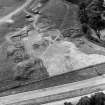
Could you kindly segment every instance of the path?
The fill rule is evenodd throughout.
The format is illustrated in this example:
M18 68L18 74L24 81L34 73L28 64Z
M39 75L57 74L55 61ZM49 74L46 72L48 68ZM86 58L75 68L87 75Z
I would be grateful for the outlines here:
M16 14L22 10L34 0L27 0L21 7L15 10L9 14L0 19L0 24L5 23L13 23L14 21L13 19L12 21L12 16Z
M105 75L101 76L95 77L94 78L81 81L77 82L71 83L66 84L52 87L48 88L42 89L31 91L20 93L12 95L1 97L0 98L0 105L8 105L6 104L11 105L15 105L15 104L12 104L15 103L21 102L23 101L24 102L28 100L29 101L33 99L34 100L39 101L37 100L41 101L41 99L44 101L42 98L43 97L52 96L55 98L55 97L57 98L55 99L59 98L59 95L57 96L58 97L54 96L55 95L60 94L61 96L63 93L67 93L71 91L71 92L75 90L75 91L77 90L81 90L82 88L82 90L88 87L90 87L90 88L94 86L96 87L99 86L104 85L105 87ZM17 105L21 105L20 104L16 104Z

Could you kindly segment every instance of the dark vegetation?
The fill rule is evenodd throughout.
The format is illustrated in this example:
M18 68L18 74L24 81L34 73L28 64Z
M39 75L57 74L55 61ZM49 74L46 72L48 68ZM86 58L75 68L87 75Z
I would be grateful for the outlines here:
M72 103L70 102L65 102L64 105L72 105Z
M56 2L56 3L52 1L50 5L50 2L42 12L43 16L41 16L39 21L38 22L42 21L44 24L44 22L50 26L55 28L63 30L64 29L68 29L62 32L65 37L74 36L72 37L77 36L80 30L80 21L82 25L82 29L84 33L88 33L90 35L89 31L89 27L90 28L94 29L97 33L98 37L99 36L98 31L104 28L105 24L105 20L102 20L101 15L102 14L104 14L103 0L65 0L73 3L73 5L71 4L69 9L67 9L65 5L61 2L60 1ZM39 78L44 77L44 78L48 77L48 74L46 69L43 65L41 60L35 61L40 63L30 62L32 61L28 62L25 66L19 66L16 68L15 75L15 80L19 80L26 79L35 78L33 79L39 80ZM22 12L13 17L13 18L15 21L15 23L13 24L5 24L1 26L0 27L0 35L1 37L0 42L4 41L3 40L2 37L6 35L7 33L12 31L16 31L17 28L21 28L30 23L24 18L30 18L30 16L26 16L26 14ZM9 52L7 56L15 62L13 63L18 63L28 59L28 57L24 52L24 48L21 47L16 49L12 52ZM83 105L81 104L85 102L88 103L90 102L90 99L86 97L84 98L86 99L82 98L81 101L77 104L79 105ZM43 3L47 2L49 0L42 0ZM35 45L32 47L36 48L40 46ZM71 103L65 103L65 105L71 105ZM11 71L7 69L7 74L5 75L9 74L8 71ZM6 68L11 69L9 68L7 63ZM79 13L79 18L78 15L78 10L80 10ZM2 68L5 72L5 68ZM2 65L5 67L5 64ZM11 73L12 75L14 74L12 73ZM74 25L76 24L77 26ZM90 36L88 37L90 38ZM78 20L79 19L81 20ZM1 62L3 61L0 62L2 64ZM87 105L89 104L86 104Z
M86 96L84 97L82 97L76 105L91 105L90 102L90 98Z
M43 78L47 78L48 76L48 74L47 74L45 66L43 65L43 61L41 59L37 58L35 60L29 61L25 64L24 65L20 65L16 67L15 78L17 80L22 80L29 79L33 77L33 79L38 80L39 78L39 80Z
M93 94L95 95L91 95L91 97L86 96L81 98L77 103L76 105L105 105L105 94L102 92L97 93ZM65 102L64 105L74 105L70 102Z
M100 31L104 29L105 29L105 13L104 0L62 0L68 2L69 2L68 4L70 3L70 7L72 3L72 5L76 5L80 8L77 9L78 10L80 11L76 11L76 9L77 8L70 9L70 12L67 13L70 13L71 11L75 11L77 15L78 16L73 17L75 15L72 14L69 16L66 15L67 18L65 19L64 24L62 29L65 28L65 24L68 25L66 24L70 23L68 27L67 25L68 30L63 31L62 34L64 34L64 37L76 38L79 37L84 36L88 39L93 42L100 43L102 43L99 45L105 46L104 42L103 41L102 39L101 41L101 36ZM76 26L81 30L81 31L77 33L78 32L75 32L76 30L75 25L78 24L79 24L79 21L81 25ZM74 29L74 32L73 35L70 27L72 26L72 22L74 25L73 24ZM96 34L97 35L92 36L92 31L93 29ZM72 20L71 18L72 16L73 18ZM67 19L68 17L69 19L69 20ZM67 11L69 11L68 9ZM72 36L70 35L72 34Z
M104 15L105 8L103 4L104 4L104 0L93 0L89 3L85 2L80 2L79 5L80 9L79 16L81 23L83 26L83 32L86 33L87 33L86 28L87 25L87 29L88 31L89 27L93 29L96 33L96 34L98 37L99 38L100 38L100 34L99 31L103 29L105 29L105 21L102 17L103 13Z

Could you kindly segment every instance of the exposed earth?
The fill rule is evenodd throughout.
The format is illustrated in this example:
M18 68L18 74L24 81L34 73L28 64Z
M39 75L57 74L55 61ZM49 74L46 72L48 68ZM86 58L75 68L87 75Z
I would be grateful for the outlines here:
M29 5L23 8L18 12L17 11L15 15L13 10L14 8L19 10L23 4L30 1L26 0L28 1L23 0L17 1L19 0L11 1L13 0L8 1L9 3L5 2L1 0L1 4L5 5L7 9L8 8L13 4L11 3L15 4L7 11L6 9L0 14L1 18L0 31L0 46L1 44L0 51L0 81L8 81L6 80L15 81L20 81L31 80L38 81L47 78L59 75L70 72L77 71L84 68L98 64L104 63L105 61L105 51L104 47L99 44L99 42L103 42L104 38L104 29L100 31L101 37L100 41L98 42L98 44L91 42L86 37L87 33L84 33L82 29L84 24L81 23L79 16L79 4L74 3L65 1L63 0L57 0L41 1L35 0L37 1L29 0L32 2ZM89 28L89 32L98 39L95 30ZM6 16L10 16L10 17L9 18ZM9 14L13 14L11 16ZM89 74L88 72L85 73ZM7 19L6 21L4 20Z

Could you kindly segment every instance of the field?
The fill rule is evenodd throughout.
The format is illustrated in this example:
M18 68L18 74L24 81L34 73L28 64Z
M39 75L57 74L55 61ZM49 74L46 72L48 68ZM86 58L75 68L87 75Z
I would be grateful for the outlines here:
M1 85L0 91L7 89L5 88L9 89L14 87L21 87L17 89L16 92L28 91L29 90L35 89L48 87L71 82L78 81L94 77L102 74L105 73L104 66L105 68L105 64L103 64L99 66L94 66L84 69L80 69L85 67L85 65L88 66L92 64L98 64L94 62L102 63L105 61L103 58L105 54L105 49L87 41L85 37L82 34L82 37L78 38L79 32L75 32L75 28L81 30L81 25L77 16L78 10L78 6L74 4L67 4L63 3L59 0L53 0L47 4L44 8L39 10L41 10L41 15L38 21L37 25L41 26L39 25L42 21L43 25L47 24L50 27L48 31L53 28L54 29L59 29L59 30L64 38L68 33L69 37L69 38L62 39L66 44L57 45L56 43L51 47L49 49L43 58L43 62L45 59L45 64L47 62L47 70L43 70L37 69L37 71L34 67L34 73L32 70L31 75L31 79L27 80L19 80L21 81L15 80L14 76L15 72L13 69L14 64L15 65L11 59L7 60L7 56L6 49L7 48L9 44L6 42L5 38L7 34L15 31L20 28L22 28L27 25L31 23L30 22L26 20L26 13L22 11L13 16L12 18L15 22L13 24L7 23L0 25L0 43L3 47L0 48L0 87ZM7 8L3 9L2 7L0 11L1 11L5 11L1 14L0 15L1 17L7 14L22 5L25 1L26 0L22 0L18 3L16 3L20 0L8 0L8 2L0 1L0 4L4 5ZM76 70L70 70L70 64L67 65L69 65L69 69L68 70L62 69L64 66L64 60L62 56L66 50L68 53L68 51L72 52L70 56L73 58L73 59L71 59L73 63L76 68ZM32 42L33 44L35 40L35 33L33 33L31 40L27 41L26 42L26 46L29 51L28 44L28 42L31 46L31 41L34 41ZM25 84L31 83L34 82L34 84L28 85L26 87L22 87L21 86ZM87 56L90 54L95 54L93 53L97 54L97 61L95 55L90 57ZM64 37L64 31L68 32L67 33ZM72 34L71 30L68 29L72 29L73 32L74 30L74 34ZM51 67L54 62L55 67L54 69L54 65L51 69ZM73 49L73 42L76 46ZM46 61L47 57L50 56L48 60L49 61ZM50 76L53 76L49 79L48 79L50 74ZM42 26L42 31L45 26ZM24 76L25 72L24 71L22 76ZM68 45L66 41L70 42ZM74 38L76 34L77 36L78 37ZM76 49L77 46L78 50L78 51L74 49ZM78 57L74 56L78 54ZM77 61L73 61L74 58ZM55 76L59 74L61 75L59 76ZM60 55L60 57L55 55ZM41 81L40 82L41 79L45 79ZM66 73L67 74L62 74L62 73ZM77 67L82 66L79 68ZM62 62L59 61L62 60ZM90 60L90 62L87 61ZM27 70L26 73L28 72ZM68 72L71 71L73 72Z
M18 14L14 16L13 15L13 19L16 21L12 24L8 23L3 23L5 24L0 25L0 46L4 46L2 47L0 47L0 81L7 79L13 79L13 72L15 72L11 69L13 69L13 65L14 65L12 61L9 60L9 62L6 58L6 55L7 57L5 50L5 49L8 45L6 42L5 38L7 35L8 34L12 32L17 30L17 28L21 28L27 24L29 23L25 20L25 18L26 14L23 12L22 12ZM8 9L10 6L10 8L12 7L13 8L12 11L19 7L20 6L26 1L24 0L20 1L16 0L8 0L8 2L5 0L0 0L0 4L2 4L4 6L8 6ZM9 13L9 11L6 12ZM7 15L6 13L5 15Z
M26 0L0 0L0 18L8 14L21 6Z

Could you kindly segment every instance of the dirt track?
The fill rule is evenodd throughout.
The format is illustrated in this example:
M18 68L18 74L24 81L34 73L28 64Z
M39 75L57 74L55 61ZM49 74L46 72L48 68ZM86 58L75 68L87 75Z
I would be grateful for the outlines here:
M12 16L16 14L22 10L34 0L27 0L21 7L15 10L11 13L5 16L0 19L0 24L5 23L13 23L15 21L12 20Z
M94 78L81 81L77 82L71 83L66 84L52 87L43 89L30 91L16 94L2 97L0 97L0 104L3 105L12 104L10 105L21 105L19 104L18 103L22 102L25 102L25 99L27 102L27 100L29 101L33 99L34 101L35 99L37 103L38 99L40 102L42 98L43 97L47 97L48 95L49 99L47 99L48 101L53 100L53 96L55 100L56 98L56 100L59 99L59 94L61 97L61 98L65 97L66 93L64 96L63 94L65 93L71 92L75 90L76 92L76 90L80 90L82 91L86 89L84 88L90 88L90 89L94 87L97 89L96 87L101 87L103 84L105 87L105 75L101 76L95 77ZM46 98L42 100L45 101L46 101L46 99ZM18 104L13 104L16 103ZM22 105L24 105L23 103ZM88 94L88 91L87 92Z

